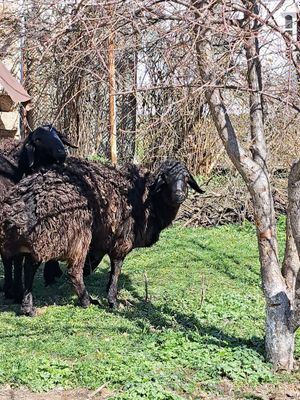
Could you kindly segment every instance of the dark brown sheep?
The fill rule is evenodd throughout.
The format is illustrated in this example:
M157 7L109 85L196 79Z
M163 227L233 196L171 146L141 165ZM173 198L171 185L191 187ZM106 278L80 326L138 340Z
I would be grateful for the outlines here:
M148 171L133 165L122 171L100 164L69 158L64 166L53 166L50 170L32 175L23 180L11 190L10 198L5 199L0 226L0 241L3 252L8 256L14 256L22 252L30 253L34 264L53 259L67 260L69 275L82 306L87 307L91 302L83 281L83 272L85 260L88 253L94 258L100 259L105 254L109 255L111 262L111 269L108 290L108 300L111 307L117 306L117 283L123 261L126 256L133 248L150 246L158 240L160 232L172 222L176 215L180 205L186 198L188 185L198 192L202 191L184 165L176 160L163 163L156 174L152 174ZM25 271L27 275L24 299L22 303L23 313L33 315L32 296L32 284L35 268L32 264L28 263Z
M20 180L22 176L33 172L44 166L50 165L55 162L65 162L66 154L63 143L73 147L67 140L65 136L63 135L50 125L43 125L32 132L22 141L8 138L1 141L0 146L0 201L2 202L8 191ZM4 288L5 296L10 298L16 297L17 299L23 296L22 289L22 257L18 257L13 260L2 255L5 279ZM15 269L15 284L13 284L12 271L13 261Z

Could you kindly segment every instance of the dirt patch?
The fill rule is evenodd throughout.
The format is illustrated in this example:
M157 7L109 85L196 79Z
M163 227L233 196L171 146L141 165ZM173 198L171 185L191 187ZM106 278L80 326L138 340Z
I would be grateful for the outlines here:
M300 400L300 383L295 384L289 384L267 385L263 385L259 387L254 390L246 390L244 394L244 398L256 400L288 400L286 399L295 400Z
M85 389L71 390L61 390L57 389L44 393L34 393L26 389L14 389L10 387L2 387L0 390L0 400L103 400L107 399L112 398L112 392L105 388L100 388L97 390L93 391Z
M205 394L204 392L200 399L211 400L278 400L300 400L300 383L287 384L283 383L277 384L267 384L261 385L255 388L243 387L239 389L234 389L233 383L225 379L217 388L218 394Z
M283 383L275 385L267 384L259 386L255 388L245 387L238 389L235 388L231 381L225 379L218 387L217 390L218 393L207 393L203 392L198 395L197 399L208 400L300 400L300 383L288 384ZM114 393L103 387L93 391L85 389L69 390L61 390L57 389L44 393L34 393L26 389L14 389L8 386L0 388L0 400L100 400L113 399Z

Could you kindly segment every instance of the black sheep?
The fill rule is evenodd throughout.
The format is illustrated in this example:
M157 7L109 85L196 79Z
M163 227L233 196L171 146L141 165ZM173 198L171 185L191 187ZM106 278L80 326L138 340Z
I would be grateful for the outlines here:
M3 200L7 193L23 176L38 170L38 168L45 167L56 162L63 163L66 158L66 154L64 144L74 147L67 139L66 137L50 125L43 125L29 134L24 141L19 142L13 139L7 139L3 141L0 146L0 200ZM22 267L23 257L17 257L13 260L2 255L5 279L4 286L5 296L9 298L16 297L16 301L22 298ZM14 264L15 281L13 284L12 269L13 262ZM59 272L56 265L56 274L60 273Z
M67 260L68 272L82 306L87 307L91 302L83 281L83 272L85 260L88 252L92 258L101 259L104 254L108 254L111 261L111 268L108 289L108 300L111 307L117 307L117 283L123 261L126 256L133 248L150 246L158 240L160 232L173 221L182 202L186 199L189 185L198 192L203 193L183 163L176 161L167 161L163 163L156 174L133 165L122 171L111 167L87 161L69 158L64 166L53 166L50 170L32 175L24 179L12 189L10 198L5 199L0 226L0 242L2 250L7 256L15 256L22 252L30 253L32 261L25 266L26 282L25 293L22 304L23 313L33 315L32 294L32 284L35 270L40 262L54 259Z

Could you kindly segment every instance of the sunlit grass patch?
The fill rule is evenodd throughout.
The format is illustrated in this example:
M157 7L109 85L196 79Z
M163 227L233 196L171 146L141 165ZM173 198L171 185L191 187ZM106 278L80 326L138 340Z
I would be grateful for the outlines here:
M254 227L248 223L243 226L227 226L211 229L173 227L162 233L160 241L152 248L135 250L126 259L119 285L123 308L112 312L106 305L105 288L108 277L108 260L86 281L90 294L101 302L102 307L92 306L87 309L77 308L77 300L65 274L53 288L44 288L41 272L37 277L35 284L35 301L40 313L34 318L16 316L17 306L3 305L0 314L0 383L20 386L24 385L35 391L48 390L57 387L71 388L84 387L95 389L105 383L113 390L117 399L178 399L199 397L203 390L215 390L222 379L228 379L236 386L245 384L254 385L266 382L276 382L278 378L264 360L264 300L261 292L258 256ZM145 301L145 272L147 273L150 301ZM279 239L284 240L283 225L281 221Z

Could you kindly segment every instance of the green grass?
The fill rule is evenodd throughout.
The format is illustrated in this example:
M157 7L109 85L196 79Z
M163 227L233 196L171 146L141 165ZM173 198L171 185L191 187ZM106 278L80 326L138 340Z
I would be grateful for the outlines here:
M290 378L274 375L269 364L264 361L264 300L261 293L258 257L254 227L247 223L243 227L227 226L211 229L174 227L165 231L156 245L149 249L136 250L127 257L119 285L121 299L125 307L117 312L108 309L105 298L105 286L108 274L108 261L104 260L103 267L86 280L90 294L102 303L102 307L92 306L86 310L76 306L77 300L65 276L53 288L44 288L41 273L37 277L35 284L35 301L40 310L40 315L32 319L17 315L18 307L7 304L1 306L0 321L0 384L24 385L35 391L45 391L57 387L71 388L78 387L97 388L106 382L109 388L115 392L115 399L198 399L202 391L215 390L224 377L236 385L256 385ZM148 274L150 301L145 302L144 271ZM281 220L279 237L281 242L285 239Z

